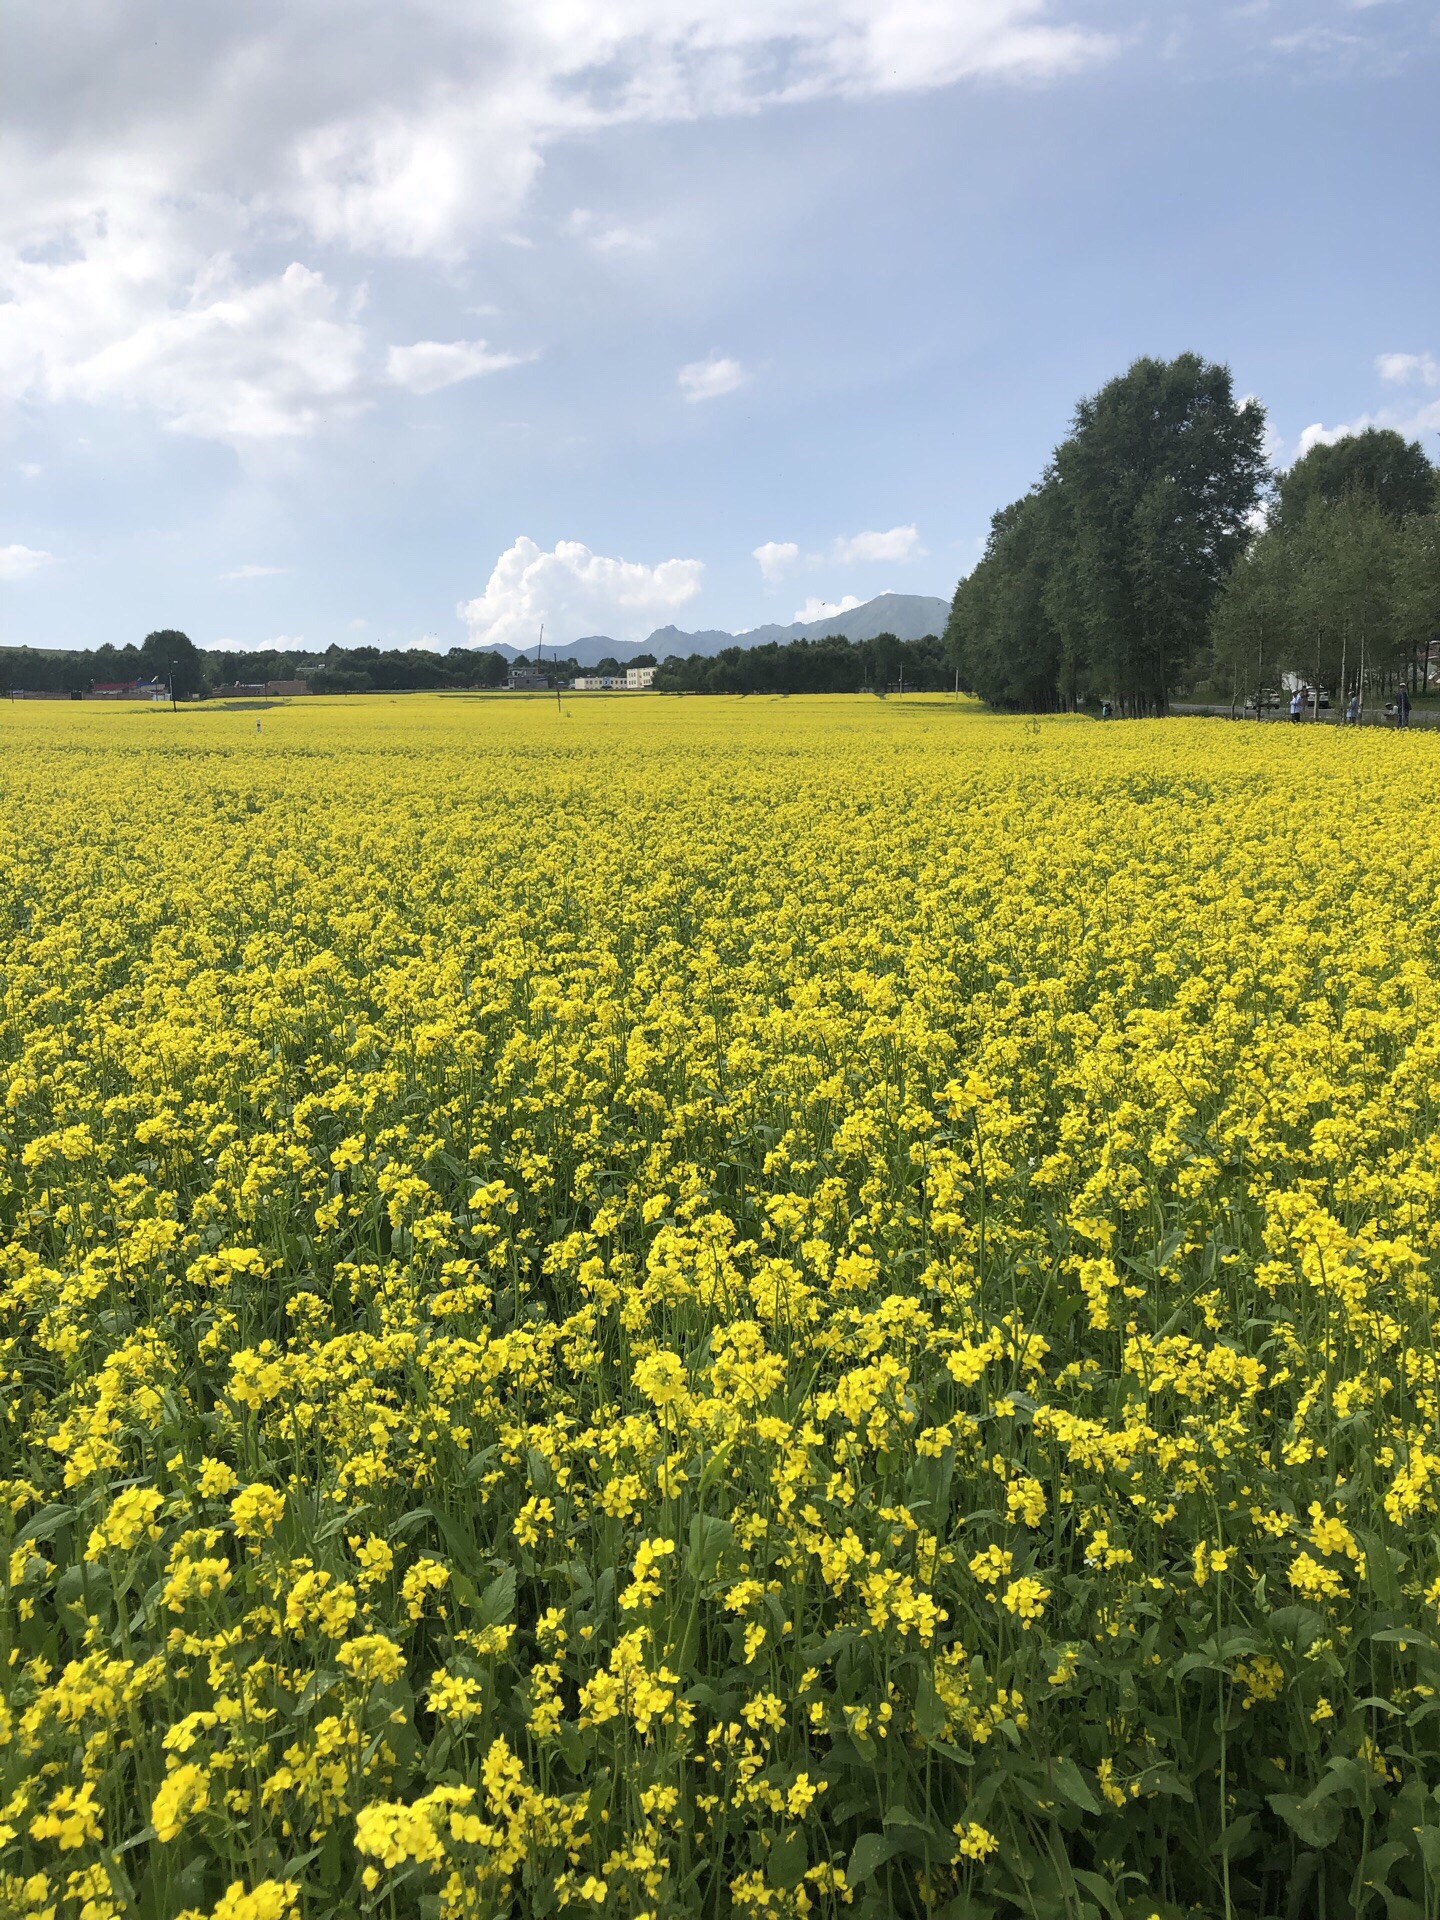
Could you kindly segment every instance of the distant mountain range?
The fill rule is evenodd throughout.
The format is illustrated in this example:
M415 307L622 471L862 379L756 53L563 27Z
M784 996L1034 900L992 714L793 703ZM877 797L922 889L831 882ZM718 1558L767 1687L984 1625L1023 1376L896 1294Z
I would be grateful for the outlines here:
M652 653L659 661L672 654L713 656L730 647L748 648L764 644L841 635L853 641L871 639L886 631L905 641L943 632L950 604L937 596L884 593L854 608L814 621L764 625L738 634L713 629L687 633L672 625L656 629L642 642L622 642L605 635L592 635L554 647L552 652L590 667L606 656L622 664L642 653ZM501 644L492 649L514 660L521 651Z

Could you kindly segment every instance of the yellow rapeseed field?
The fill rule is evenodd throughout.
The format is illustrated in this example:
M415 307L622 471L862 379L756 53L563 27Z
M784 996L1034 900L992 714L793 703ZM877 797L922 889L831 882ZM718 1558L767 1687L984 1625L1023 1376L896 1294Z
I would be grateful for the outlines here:
M662 700L450 698L301 702L269 713L0 707L0 1574L0 1913L8 1920L489 1920L489 1916L1139 1916L1440 1914L1440 1445L1435 1328L1440 1219L1440 751L1430 738L1191 721L1002 720L952 702Z

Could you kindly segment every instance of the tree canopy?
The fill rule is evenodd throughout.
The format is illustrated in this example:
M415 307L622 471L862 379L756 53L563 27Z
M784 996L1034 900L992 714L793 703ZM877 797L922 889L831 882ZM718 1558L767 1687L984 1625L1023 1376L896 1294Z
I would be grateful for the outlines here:
M1160 712L1203 645L1213 604L1246 539L1266 478L1263 410L1256 401L1236 402L1230 370L1186 352L1170 362L1144 358L1077 407L1072 426L1035 490L996 516L984 558L956 592L946 638L964 683L996 705L1038 709L1073 706L1088 694L1107 697L1128 713Z
M1297 527L1314 504L1334 505L1351 496L1364 496L1394 520L1432 511L1440 504L1436 496L1436 473L1419 442L1409 441L1392 429L1369 428L1360 433L1313 446L1279 478L1274 518L1280 526Z

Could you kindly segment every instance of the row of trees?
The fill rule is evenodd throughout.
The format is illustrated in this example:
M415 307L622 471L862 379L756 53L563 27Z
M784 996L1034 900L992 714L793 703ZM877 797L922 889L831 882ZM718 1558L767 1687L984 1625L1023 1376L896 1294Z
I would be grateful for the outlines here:
M444 654L412 649L388 651L368 646L317 653L300 650L198 650L183 633L169 630L150 634L141 645L80 651L0 650L0 684L37 692L85 692L92 684L154 678L172 684L178 698L190 698L228 686L305 678L315 693L499 688L508 682L510 663L499 653L458 648ZM725 693L881 692L896 686L919 691L952 687L955 670L939 636L909 642L883 634L855 643L840 635L725 650L719 655L669 656L661 665L654 685L662 691ZM580 673L620 673L624 666L610 657L587 669L564 657L545 657L537 668L550 685L566 684ZM654 654L640 654L625 665L657 666Z
M788 694L874 691L883 692L892 687L920 691L945 689L954 684L954 671L941 638L933 635L906 642L889 633L854 642L842 635L768 643L748 648L730 647L715 655L668 656L655 677L656 689L675 692Z
M510 663L498 652L458 648L444 654L419 650L384 650L370 645L347 649L333 646L323 652L287 649L201 651L183 632L164 630L149 634L141 644L68 650L0 649L0 686L38 692L83 693L93 685L154 678L172 685L178 698L192 698L228 685L306 678L315 692L411 690L421 688L492 688L506 685ZM577 670L573 662L544 661L545 672L568 678Z
M1044 712L1104 700L1131 714L1163 712L1177 692L1195 689L1263 699L1288 671L1341 691L1406 672L1419 685L1440 630L1440 497L1436 473L1417 444L1380 429L1314 448L1281 478L1269 472L1264 456L1265 413L1256 400L1236 401L1229 370L1187 353L1168 363L1144 358L1077 408L1071 432L1032 491L995 515L984 556L956 591L945 639L962 684L996 707Z
M1414 692L1427 685L1432 664L1440 664L1440 480L1419 446L1390 432L1374 431L1313 450L1283 477L1267 524L1230 573L1214 610L1206 691L1228 700L1233 711L1252 700L1260 711L1287 674L1346 699L1355 691L1363 700L1403 679Z

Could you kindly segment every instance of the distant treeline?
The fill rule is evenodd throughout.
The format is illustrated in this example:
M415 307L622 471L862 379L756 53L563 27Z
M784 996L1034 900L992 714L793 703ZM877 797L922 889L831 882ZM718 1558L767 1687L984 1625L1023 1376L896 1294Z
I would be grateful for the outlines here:
M999 709L1048 711L1108 701L1121 713L1160 713L1182 689L1261 699L1289 672L1342 693L1387 683L1402 671L1420 685L1440 631L1440 486L1422 447L1389 430L1373 430L1313 448L1281 477L1264 460L1265 414L1257 400L1235 401L1229 370L1188 353L1169 363L1144 358L1076 409L1072 428L1032 492L995 514L983 559L956 590L945 638L962 685Z
M940 690L953 686L955 671L940 637L932 635L906 642L889 633L854 642L841 635L724 649L717 655L668 656L661 664L654 685L660 691L739 694L841 693L905 688L913 691Z
M40 692L86 692L93 683L119 683L144 678L173 682L177 697L186 698L226 686L306 678L313 692L351 692L448 688L494 688L506 685L510 668L503 654L484 650L455 649L445 654L420 650L332 647L323 652L288 649L201 651L183 633L167 630L149 635L142 644L70 650L0 649L0 687ZM546 677L568 679L578 670L573 661L546 660L541 668Z
M201 651L179 632L169 630L149 635L140 646L71 650L0 649L0 686L36 692L85 692L92 684L154 678L173 685L178 697L185 698L226 688L305 678L314 693L500 688L507 684L511 664L498 652L457 649L445 654L411 649L387 651L371 646L313 652L295 649ZM942 638L932 635L911 643L883 634L857 643L839 635L726 650L715 656L667 657L654 682L658 690L717 693L791 693L945 689L955 680ZM607 658L588 670L571 659L548 657L525 665L551 685L566 684L580 673L623 673L621 662ZM655 665L654 655L641 654L628 664Z

